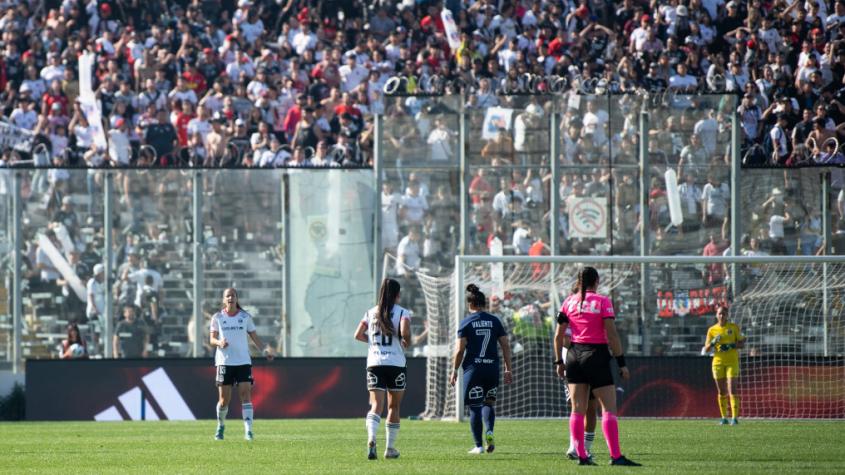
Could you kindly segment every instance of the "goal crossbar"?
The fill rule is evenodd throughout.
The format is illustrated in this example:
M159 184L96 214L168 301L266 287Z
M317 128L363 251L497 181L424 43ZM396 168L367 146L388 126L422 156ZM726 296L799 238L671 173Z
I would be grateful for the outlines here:
M501 256L479 255L456 256L456 268L461 268L463 263L499 263L580 264L602 264L606 265L619 264L698 264L721 263L746 264L762 264L771 263L775 264L798 263L818 264L831 263L845 263L845 255L827 256L702 256L694 255L684 256L680 255L666 256L558 256Z

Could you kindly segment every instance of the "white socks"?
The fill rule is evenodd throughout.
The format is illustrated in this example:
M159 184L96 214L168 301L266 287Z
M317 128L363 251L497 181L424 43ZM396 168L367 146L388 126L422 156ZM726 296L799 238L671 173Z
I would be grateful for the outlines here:
M392 423L388 422L386 425L387 448L389 449L394 448L394 445L397 438L400 427L400 423Z
M222 406L218 403L216 407L217 421L218 427L224 427L225 423L225 419L227 415L228 411L228 406Z
M591 453L591 448L593 444L595 437L595 432L585 432L585 448L588 453ZM574 442L570 437L569 448L567 449L567 453L574 453L575 451Z
M249 403L242 403L242 412L245 429L246 432L252 432L253 416L253 406L251 402Z
M367 430L368 442L376 443L376 436L380 422L380 416L376 414L372 413L368 413L366 417L365 425Z
M591 448L593 444L595 437L595 432L585 432L585 448L588 453L591 453Z

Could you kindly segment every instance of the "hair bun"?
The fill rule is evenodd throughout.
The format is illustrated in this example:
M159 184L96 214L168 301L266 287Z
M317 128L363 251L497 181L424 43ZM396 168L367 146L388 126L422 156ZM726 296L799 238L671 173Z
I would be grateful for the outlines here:
M466 291L471 293L475 293L479 292L480 289L474 284L470 284L466 286Z

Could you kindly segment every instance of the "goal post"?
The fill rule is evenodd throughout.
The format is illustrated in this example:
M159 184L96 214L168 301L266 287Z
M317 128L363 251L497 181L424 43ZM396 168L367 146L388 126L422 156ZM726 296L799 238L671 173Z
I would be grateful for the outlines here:
M497 296L490 313L500 316L513 344L515 385L500 388L497 413L505 417L559 417L567 413L562 383L553 375L551 338L560 301L569 294L581 265L596 266L600 275L599 292L612 295L617 312L617 322L627 354L646 356L698 356L716 304L723 301L730 303L732 320L739 324L748 338L740 381L741 390L749 396L743 399L744 414L761 417L814 417L818 414L845 418L845 256L519 256L456 256L453 275L436 277L417 272L425 297L428 330L440 332L437 354L429 353L425 418L460 420L464 415L460 377L455 389L448 385L457 326L465 314L464 287L473 282L489 297ZM790 388L791 395L782 399L777 388L805 381L807 388ZM648 267L648 295L641 295L641 266ZM650 331L655 343L644 355L642 341ZM490 265L503 266L499 283ZM740 278L730 275L733 268Z

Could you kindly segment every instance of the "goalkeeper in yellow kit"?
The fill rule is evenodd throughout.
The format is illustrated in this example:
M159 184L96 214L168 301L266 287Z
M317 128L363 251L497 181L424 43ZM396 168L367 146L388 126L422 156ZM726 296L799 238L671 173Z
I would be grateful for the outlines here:
M708 329L705 345L705 352L713 351L712 371L718 392L718 400L721 417L720 425L727 425L728 404L730 401L731 417L730 424L735 426L738 422L739 410L739 396L736 392L735 384L740 372L738 349L743 347L745 338L741 333L739 326L734 323L728 322L728 308L724 305L719 305L716 313L717 323Z

